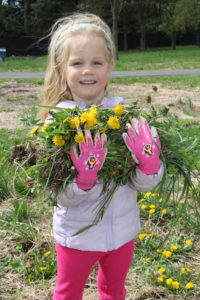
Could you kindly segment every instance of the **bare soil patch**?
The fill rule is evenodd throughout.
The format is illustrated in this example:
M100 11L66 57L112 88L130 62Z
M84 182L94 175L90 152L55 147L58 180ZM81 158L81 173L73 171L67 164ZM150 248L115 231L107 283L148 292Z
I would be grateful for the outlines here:
M177 89L171 86L167 87L162 87L161 84L155 84L157 90L155 93L152 88L152 84L136 83L127 85L119 84L111 84L109 90L110 94L116 95L124 98L127 104L137 100L140 106L145 106L147 97L152 97L152 104L156 106L165 106L170 107L170 111L177 114L180 118L195 119L199 120L200 118L199 114L200 110L200 87L192 88ZM9 81L7 82L0 82L0 128L16 129L24 127L24 123L20 119L32 108L41 104L41 97L42 93L41 86L27 83L18 83L15 81Z

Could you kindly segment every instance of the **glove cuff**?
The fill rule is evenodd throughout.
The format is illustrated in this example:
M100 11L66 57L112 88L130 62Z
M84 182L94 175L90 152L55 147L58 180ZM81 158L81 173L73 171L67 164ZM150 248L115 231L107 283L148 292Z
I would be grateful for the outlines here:
M161 166L161 162L162 164L161 160L156 160L158 161L154 161L154 163L149 165L139 165L138 167L140 171L146 175L153 175L157 173L158 173L159 170Z
M88 190L92 188L95 184L97 177L98 176L93 174L90 176L89 177L87 173L87 175L83 174L78 174L76 178L76 181L78 188L84 190Z

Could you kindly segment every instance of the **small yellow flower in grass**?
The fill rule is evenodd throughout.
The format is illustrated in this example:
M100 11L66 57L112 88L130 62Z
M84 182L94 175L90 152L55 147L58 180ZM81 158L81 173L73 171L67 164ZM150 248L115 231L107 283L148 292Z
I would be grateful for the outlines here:
M27 279L29 283L31 280L31 275L29 275Z
M186 269L185 268L181 268L181 272L182 274L186 274Z
M148 207L146 205L142 205L141 208L143 210L144 210Z
M72 118L74 119L69 120L70 128L75 129L79 128L80 126L80 120L78 116L76 117Z
M153 204L149 206L151 209L155 208L156 206Z
M61 147L65 144L65 139L64 141L63 136L59 135L55 135L53 139L53 142L56 146Z
M33 137L35 133L36 134L40 129L40 128L41 127L38 126L34 127L31 131L30 136Z
M187 272L190 272L190 269L188 268L186 268Z
M46 267L40 267L41 272L42 271L46 270Z
M191 240L186 240L185 243L190 246L194 245L193 244Z
M48 127L49 129L50 125L46 124L44 124L43 127L43 131L46 131Z
M143 198L139 200L141 201L139 202L142 202L146 200Z
M166 281L167 286L168 285L171 285L173 281L172 278L168 278Z
M150 215L151 214L154 214L155 213L155 209L153 208L149 210Z
M194 286L192 282L188 282L186 285L186 289L190 289L194 287L192 286Z
M87 112L83 112L80 116L80 122L83 123L87 121L89 116L89 113Z
M113 117L111 116L107 122L108 126L113 129L119 129L120 128L120 124L118 118L117 117Z
M51 254L51 251L49 251L44 254L45 257Z
M163 202L163 198L160 198L159 201L160 203Z
M169 251L165 250L161 253L168 258L171 257L172 254L171 251Z
M89 114L94 117L96 117L97 113L97 109L95 107L91 107L89 111Z
M166 214L167 213L167 209L163 209L162 211L162 215Z
M113 108L113 111L118 115L122 115L124 110L124 106L121 104L117 104L115 108Z
M184 204L186 202L182 200L182 201L179 202L179 204Z
M76 143L80 143L84 142L85 139L83 133L79 133L75 135L75 141Z
M157 249L157 251L156 249L157 253L161 253L162 252L161 249Z
M172 281L172 284L171 284L174 290L175 288L176 290L179 289L179 282L175 281Z
M175 251L179 248L175 245L174 245L171 247L173 251Z
M173 201L175 200L174 197L171 197L170 200Z
M160 268L159 270L158 268L158 273L161 274L162 274L166 271L165 270L164 268Z
M139 234L139 238L140 240L144 240L147 235L148 234Z
M157 195L154 193L152 193L152 197L155 197Z
M25 265L26 270L28 267L29 269L29 265Z
M159 282L163 282L164 280L162 276L161 276L159 277L158 277L157 281Z

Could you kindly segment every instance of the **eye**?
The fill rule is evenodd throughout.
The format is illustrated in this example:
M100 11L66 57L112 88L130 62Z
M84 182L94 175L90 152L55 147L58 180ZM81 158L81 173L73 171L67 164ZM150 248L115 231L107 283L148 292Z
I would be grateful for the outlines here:
M72 64L73 66L77 66L81 65L81 62L77 61L78 62L73 62Z
M97 65L102 65L102 62L98 61L94 61L94 64Z

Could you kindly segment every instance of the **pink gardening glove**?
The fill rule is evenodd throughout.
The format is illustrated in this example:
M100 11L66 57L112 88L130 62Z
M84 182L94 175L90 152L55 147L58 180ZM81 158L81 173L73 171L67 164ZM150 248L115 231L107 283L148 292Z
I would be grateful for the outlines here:
M104 148L105 143L107 142L107 138L106 134L100 134L98 130L94 136L94 145L93 143L91 133L89 129L85 129L85 141L79 144L80 156L78 154L77 148L77 144L70 149L71 158L74 165L78 173L76 179L77 184L80 189L85 190L91 189L94 185L97 178L97 174L103 165L107 152L107 148ZM82 133L80 129L78 129L78 133Z
M139 168L144 174L149 175L157 173L160 168L161 162L159 158L160 154L159 148L161 148L161 146L158 134L155 127L151 127L151 131L148 125L146 120L142 116L139 120L133 118L131 122L132 126L128 123L127 126L128 130L128 134L123 132L123 137L126 144L128 148L131 152L133 158L138 165ZM158 146L155 145L155 140ZM132 129L135 128L135 131Z

